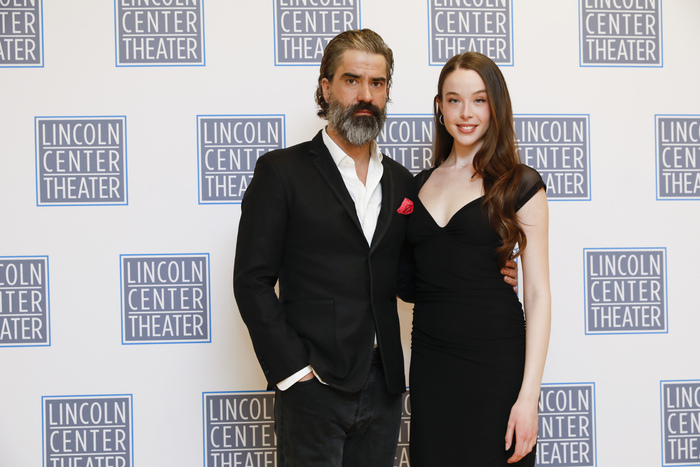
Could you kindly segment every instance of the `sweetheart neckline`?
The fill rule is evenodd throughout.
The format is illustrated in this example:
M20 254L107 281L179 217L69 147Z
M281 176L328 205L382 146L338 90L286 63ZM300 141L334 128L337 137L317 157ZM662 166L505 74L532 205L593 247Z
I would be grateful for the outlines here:
M442 230L446 229L457 215L458 214L472 204L481 199L485 197L482 195L470 201L465 204L452 214L452 215L444 226L440 226L433 216L424 204L418 195L417 198L423 208L428 215L428 216L437 227Z

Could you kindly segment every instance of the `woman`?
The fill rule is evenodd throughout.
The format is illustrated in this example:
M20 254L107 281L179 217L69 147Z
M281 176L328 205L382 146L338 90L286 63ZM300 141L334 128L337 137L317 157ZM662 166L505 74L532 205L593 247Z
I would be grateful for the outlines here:
M550 324L550 302L548 256L548 210L543 180L535 170L520 164L516 148L511 105L506 83L497 65L484 55L469 52L453 57L442 69L434 105L436 133L433 167L417 175L419 194L408 228L408 240L413 249L415 273L415 300L410 381L412 414L410 455L412 467L435 466L479 466L534 465L538 423L538 400L548 344ZM508 258L521 257L524 312L515 292L503 280L500 273Z

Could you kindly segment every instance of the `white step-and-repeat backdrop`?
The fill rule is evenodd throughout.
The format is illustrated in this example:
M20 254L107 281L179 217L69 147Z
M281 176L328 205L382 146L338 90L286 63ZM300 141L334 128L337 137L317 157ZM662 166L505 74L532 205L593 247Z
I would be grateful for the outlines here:
M29 0L0 0L0 467L275 466L272 402L232 295L232 267L241 199L260 154L310 139L324 123L315 116L314 94L320 57L327 40L345 29L367 27L378 31L395 51L396 65L390 115L379 142L384 151L415 172L429 165L433 128L431 106L440 67L451 55L469 49L486 53L500 65L510 87L523 160L544 175L550 200L553 315L551 346L541 397L539 466L700 466L700 317L697 237L700 224L700 0ZM396 465L406 466L410 399L407 395ZM410 357L411 307L401 305L406 362Z

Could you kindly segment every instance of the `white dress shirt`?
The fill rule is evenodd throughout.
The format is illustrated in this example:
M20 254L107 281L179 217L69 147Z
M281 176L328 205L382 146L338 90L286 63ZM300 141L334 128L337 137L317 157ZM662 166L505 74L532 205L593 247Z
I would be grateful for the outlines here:
M381 181L383 173L382 156L376 143L372 140L370 148L370 158L365 184L361 182L356 172L354 160L350 157L331 139L325 129L322 134L325 143L342 176L344 183L354 202L358 218L369 246L370 245L375 231L382 200Z
M365 184L361 182L356 172L354 160L345 153L331 138L327 133L327 128L322 133L324 142L339 170L348 191L354 202L357 215L367 242L370 246L376 227L382 199L381 180L383 173L382 156L376 143L372 141L370 145L370 158ZM278 388L283 391L289 388L314 369L309 365L277 384ZM321 378L314 372L315 376L322 382Z

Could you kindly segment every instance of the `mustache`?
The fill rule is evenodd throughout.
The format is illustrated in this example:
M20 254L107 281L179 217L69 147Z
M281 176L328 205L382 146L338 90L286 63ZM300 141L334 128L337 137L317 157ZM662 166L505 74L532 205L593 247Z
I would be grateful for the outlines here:
M375 105L369 102L359 102L359 103L352 105L347 108L347 114L354 116L355 112L360 111L370 111L375 118L381 118L382 114L382 110Z

